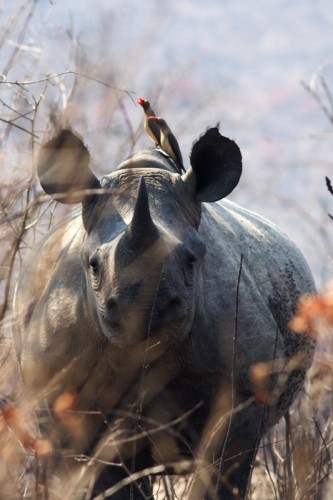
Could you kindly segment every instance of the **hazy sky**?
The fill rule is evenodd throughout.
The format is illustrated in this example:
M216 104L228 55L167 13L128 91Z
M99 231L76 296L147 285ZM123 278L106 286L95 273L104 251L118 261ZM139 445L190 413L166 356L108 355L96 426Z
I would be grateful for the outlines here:
M331 1L288 0L232 0L184 0L180 1L150 0L140 3L135 0L40 0L35 2L12 0L3 0L0 5L3 44L0 53L1 65L4 69L18 42L24 45L7 77L13 79L38 78L43 74L75 69L74 59L94 64L94 75L135 93L156 103L159 114L165 117L178 137L186 161L193 140L209 126L221 121L221 131L236 140L241 147L244 161L244 174L240 185L233 195L234 200L271 218L295 239L309 259L318 276L331 268L327 243L317 239L316 224L324 224L328 234L331 230L327 216L328 206L333 204L326 191L323 178L333 172L332 126L300 83L302 79L317 89L322 75L333 94L333 10ZM103 108L93 87L88 101L79 102L81 114L86 113L86 123L96 128L96 120L100 122ZM109 149L95 146L87 124L87 139L98 162L101 166L108 162ZM135 128L142 119L141 110L128 98L125 103L129 119ZM19 28L27 17L32 4L32 18L23 40L19 38ZM73 48L78 41L84 50L78 55ZM115 122L111 124L115 135L121 124ZM142 147L149 145L149 139L142 137Z

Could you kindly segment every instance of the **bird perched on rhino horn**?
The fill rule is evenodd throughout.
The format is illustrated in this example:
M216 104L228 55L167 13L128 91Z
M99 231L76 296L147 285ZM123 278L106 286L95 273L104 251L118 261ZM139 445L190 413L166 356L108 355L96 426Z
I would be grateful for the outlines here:
M147 122L158 124L160 131L160 147L175 161L181 172L185 172L182 156L177 140L168 125L165 120L159 117L149 117Z
M155 123L148 121L149 117L156 117L155 113L151 106L149 101L139 97L136 102L143 108L144 112L144 121L143 125L145 130L151 139L152 139L156 146L160 145L160 131L159 126Z

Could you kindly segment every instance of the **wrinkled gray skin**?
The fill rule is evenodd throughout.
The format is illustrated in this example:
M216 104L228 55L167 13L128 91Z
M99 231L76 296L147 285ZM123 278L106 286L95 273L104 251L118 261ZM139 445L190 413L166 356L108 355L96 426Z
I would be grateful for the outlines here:
M285 413L302 384L313 353L313 344L309 337L292 334L287 327L299 297L315 288L307 265L299 251L278 228L263 218L227 201L213 202L224 197L237 185L241 170L241 156L236 144L220 135L217 129L210 129L193 145L190 170L181 177L167 158L153 149L136 154L99 182L89 170L89 154L81 140L68 131L63 131L42 149L38 170L42 186L50 195L64 203L82 202L82 213L49 234L31 256L21 277L16 297L17 327L14 336L23 379L28 391L49 404L65 390L75 390L78 396L76 408L80 410L97 410L107 417L111 428L116 415L126 412L123 428L128 435L179 420L136 442L122 446L119 452L131 471L159 463L172 463L192 456L218 464L210 477L213 487L204 489L204 480L197 482L191 498L240 498L246 495L251 468L262 433ZM60 423L55 432L57 441L79 453L92 451L103 431L103 419L98 415L87 416L81 422L85 436L67 435ZM250 376L252 366L259 362L268 362L278 359L267 380L273 395L267 406L253 398L255 389ZM95 493L115 483L121 476L118 469L108 468L102 471L95 487ZM294 355L297 361L286 369L282 387L277 373ZM118 461L117 453L111 446L102 456L109 461ZM123 488L113 498L130 499L129 488ZM134 488L134 498L142 498L138 489Z

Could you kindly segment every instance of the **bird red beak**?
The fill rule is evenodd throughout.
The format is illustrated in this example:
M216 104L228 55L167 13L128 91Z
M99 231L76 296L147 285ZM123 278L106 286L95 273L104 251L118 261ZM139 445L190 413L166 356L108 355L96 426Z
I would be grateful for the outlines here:
M137 102L139 105L143 105L144 104L144 100L140 97L138 97Z

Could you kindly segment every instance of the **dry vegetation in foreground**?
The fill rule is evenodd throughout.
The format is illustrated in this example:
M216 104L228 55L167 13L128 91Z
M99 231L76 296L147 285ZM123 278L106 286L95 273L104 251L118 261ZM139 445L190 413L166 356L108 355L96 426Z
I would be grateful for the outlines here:
M108 125L112 120L119 125L117 152L120 158L113 158L113 164L134 148L141 130L133 130L124 102L132 97L129 91L116 88L115 82L99 66L86 63L84 46L73 40L69 40L76 70L46 76L37 80L29 71L21 81L10 81L11 69L20 67L27 54L20 50L19 43L10 53L2 68L1 94L0 169L1 173L0 196L0 232L1 292L0 315L1 328L0 349L0 405L0 498L56 498L56 490L64 496L64 491L55 478L53 491L41 493L44 482L42 461L53 452L48 436L41 438L36 425L35 402L24 399L10 340L10 330L14 320L11 307L14 289L20 267L33 243L46 233L50 225L65 215L55 204L42 194L34 173L35 158L40 145L54 128L74 122L79 130L89 127L78 113L78 102L88 102L92 87L103 110L103 122L105 126L94 139L96 150L108 133ZM302 331L305 324L311 323L318 340L318 350L305 388L284 420L263 439L255 465L249 499L305 500L330 498L333 492L332 471L333 417L332 406L333 390L333 288L329 287L318 296L305 298L294 321L295 331ZM146 471L154 474L154 490L156 499L186 498L192 479L176 478L160 475L161 467ZM24 9L8 21L6 29L16 30L16 39L23 42L29 27L35 3L31 2L31 9ZM77 422L71 419L71 395L64 394L56 411L75 429ZM323 108L320 94L310 88L311 92ZM333 124L332 108L324 108ZM75 486L66 483L66 495L70 491ZM329 91L324 81L322 89ZM329 189L333 195L331 185L328 181ZM87 467L84 460L81 467Z

